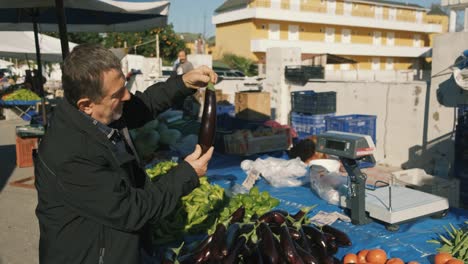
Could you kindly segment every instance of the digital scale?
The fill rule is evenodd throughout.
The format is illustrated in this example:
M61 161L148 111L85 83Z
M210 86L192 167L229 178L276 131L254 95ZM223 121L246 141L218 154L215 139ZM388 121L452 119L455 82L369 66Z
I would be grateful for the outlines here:
M369 223L374 219L383 222L388 230L395 231L399 228L398 224L404 222L424 216L432 215L439 217L445 216L449 207L448 199L401 186L391 186L390 184L380 181L375 182L383 185L369 190L366 187L366 182L367 176L360 170L358 162L361 161L375 163L375 159L373 155L375 151L375 146L370 136L351 133L333 131L329 131L317 136L317 151L330 155L338 156L348 174L349 179L348 194L340 197L340 206L350 209L350 217L353 224L360 225Z

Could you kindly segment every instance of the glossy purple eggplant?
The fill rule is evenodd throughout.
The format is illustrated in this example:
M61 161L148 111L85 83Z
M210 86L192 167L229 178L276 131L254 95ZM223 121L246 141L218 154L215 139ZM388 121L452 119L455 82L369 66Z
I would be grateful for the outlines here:
M292 239L289 233L289 229L286 225L282 225L280 231L280 243L283 253L287 259L288 262L292 264L304 264L304 263L302 259L298 254Z
M215 89L212 83L209 83L205 91L205 98L204 102L202 118L199 131L198 138L198 143L202 149L202 154L206 153L211 146L213 146L216 132L216 123L217 119L216 110L217 107L216 102L216 96Z
M329 233L335 236L335 238L337 245L341 247L350 246L352 245L352 243L348 235L342 231L337 229L333 227L328 225L324 225L323 227L322 225L322 230L327 233Z
M260 239L259 248L262 256L263 262L263 263L270 264L278 264L279 262L279 258L280 258L275 246L275 239L271 230L268 225L269 224L264 223L260 223L260 224L257 228L256 233L257 231L257 235Z

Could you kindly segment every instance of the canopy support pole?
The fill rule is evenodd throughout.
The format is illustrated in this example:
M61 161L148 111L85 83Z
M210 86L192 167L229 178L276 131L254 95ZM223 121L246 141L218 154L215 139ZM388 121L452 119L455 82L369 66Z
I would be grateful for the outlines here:
M43 79L42 68L41 55L39 41L38 28L37 21L38 11L34 10L32 17L33 23L34 37L35 41L36 57L38 68L37 70L38 76L34 76L32 87L37 88L37 90L41 99L42 116L44 128L46 129L47 125L47 116L46 109L45 94L43 86Z
M65 9L63 4L63 0L55 0L55 6L57 19L59 30L59 34L61 42L62 55L63 61L68 56L69 52L69 48L68 35L66 25Z

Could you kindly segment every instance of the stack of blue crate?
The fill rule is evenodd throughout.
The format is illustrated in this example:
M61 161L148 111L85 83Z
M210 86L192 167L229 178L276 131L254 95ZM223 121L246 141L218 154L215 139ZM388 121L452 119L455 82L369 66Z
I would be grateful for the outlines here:
M299 140L312 135L318 135L326 131L326 124L325 122L326 118L334 116L336 111L336 92L325 92L317 93L313 91L300 91L291 93L292 105L292 110L290 118L291 125L298 134Z
M348 115L329 117L326 118L326 131L337 131L353 133L367 135L371 136L375 145L376 143L376 121L377 117L374 115L366 115L354 114L352 115Z

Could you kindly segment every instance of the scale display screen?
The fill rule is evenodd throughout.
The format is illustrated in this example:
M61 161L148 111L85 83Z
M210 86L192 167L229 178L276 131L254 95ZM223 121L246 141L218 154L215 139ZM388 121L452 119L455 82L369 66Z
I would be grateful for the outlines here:
M346 143L341 141L327 140L325 146L328 149L338 150L341 151L345 151L346 147Z

